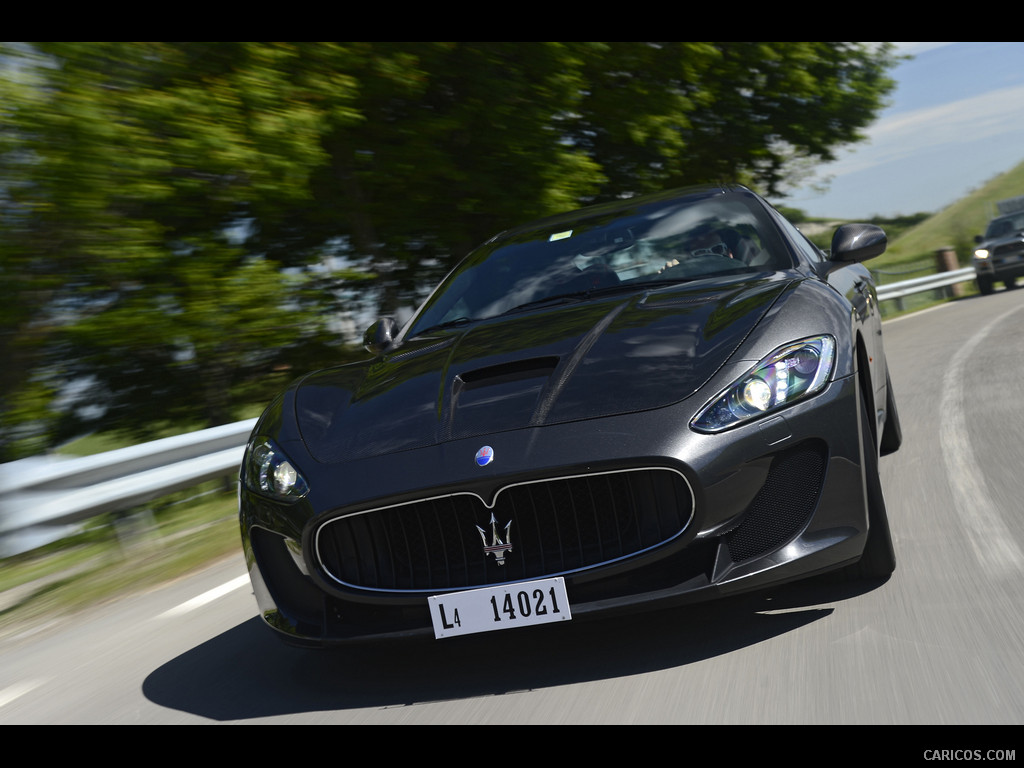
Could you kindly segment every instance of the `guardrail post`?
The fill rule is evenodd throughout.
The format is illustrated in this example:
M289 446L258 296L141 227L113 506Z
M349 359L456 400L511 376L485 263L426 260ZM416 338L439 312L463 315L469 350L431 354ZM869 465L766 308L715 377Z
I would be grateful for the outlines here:
M936 264L936 271L939 273L953 271L959 269L959 265L955 249L951 246L947 246L939 249L935 252ZM937 297L941 298L943 295L947 297L960 297L964 295L964 288L962 283L956 283L937 290Z

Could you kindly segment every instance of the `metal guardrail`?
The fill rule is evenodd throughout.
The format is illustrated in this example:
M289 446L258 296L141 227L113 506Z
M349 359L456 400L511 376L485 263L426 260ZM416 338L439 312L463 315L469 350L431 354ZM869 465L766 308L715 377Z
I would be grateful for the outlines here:
M919 278L878 286L877 291L877 297L879 301L902 298L906 296L950 286L958 283L970 281L975 279L975 271L973 266L961 269L938 273Z
M100 514L127 510L178 490L189 488L209 480L237 476L245 444L257 419L235 423L175 436L90 456L77 458L37 457L0 465L0 556L9 556L62 536L69 528Z
M191 487L208 480L236 475L246 441L256 421L252 419L82 458L41 457L0 465L0 556L8 556L31 547L23 543L42 531L53 539L65 528L106 512L127 510L175 491ZM897 300L912 294L938 289L974 279L974 268L966 268L880 286L877 290L878 301Z

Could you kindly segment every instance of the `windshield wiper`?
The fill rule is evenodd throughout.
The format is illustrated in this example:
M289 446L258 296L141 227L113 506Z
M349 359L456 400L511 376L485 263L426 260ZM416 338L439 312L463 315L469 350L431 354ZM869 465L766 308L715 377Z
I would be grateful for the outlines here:
M588 290L555 295L535 300L518 305L500 314L507 315L550 304L555 304L568 303L583 300L595 294L593 290Z
M477 322L477 318L461 317L457 318L432 325L417 331L410 337L415 337L429 332L462 326L473 322Z

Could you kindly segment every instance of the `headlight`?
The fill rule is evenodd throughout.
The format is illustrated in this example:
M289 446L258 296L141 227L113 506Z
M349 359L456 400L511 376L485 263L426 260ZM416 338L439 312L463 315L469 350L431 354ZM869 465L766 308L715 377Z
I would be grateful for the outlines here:
M256 492L261 493L276 500L288 502L298 500L307 494L309 489L305 480L277 445L268 438L258 437L253 439L247 447L244 460L245 478L247 487Z
M833 368L835 341L832 336L816 336L777 349L729 386L700 411L690 424L693 429L703 432L718 432L774 412L790 404L808 398L822 389L829 379Z
M989 251L986 249L977 249L974 253L974 257L981 260L989 258Z

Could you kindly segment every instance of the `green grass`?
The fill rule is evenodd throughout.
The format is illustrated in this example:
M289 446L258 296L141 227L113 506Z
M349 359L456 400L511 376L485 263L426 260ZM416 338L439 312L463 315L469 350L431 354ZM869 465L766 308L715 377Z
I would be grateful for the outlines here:
M87 456L133 445L144 441L121 433L92 433L72 440L55 448L58 454L69 456ZM186 424L179 422L164 422L148 431L145 442L178 435L203 429L204 425L198 423ZM241 421L260 416L267 403L261 403L240 406L235 416L236 420Z
M56 453L68 456L88 456L113 450L130 445L130 441L126 441L124 437L105 433L94 433L76 439L57 447ZM158 440L158 436L151 438Z

